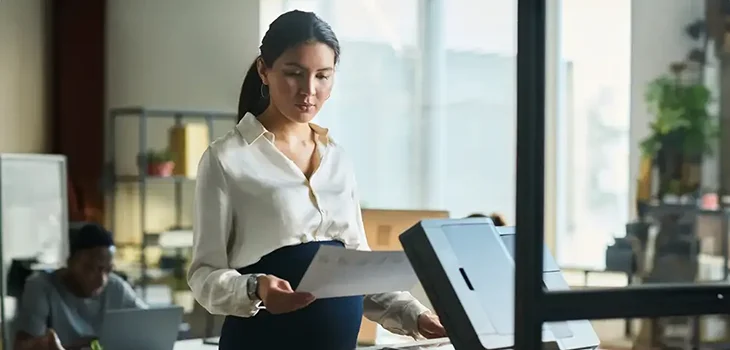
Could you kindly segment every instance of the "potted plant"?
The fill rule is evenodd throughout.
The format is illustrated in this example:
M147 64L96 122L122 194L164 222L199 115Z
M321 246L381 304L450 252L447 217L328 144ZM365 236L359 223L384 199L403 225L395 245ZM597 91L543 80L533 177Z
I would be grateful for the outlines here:
M645 96L649 111L656 117L650 124L651 134L641 142L641 149L644 157L651 159L654 167L658 170L659 178L658 199L668 194L680 196L697 192L700 188L700 173L702 156L711 153L713 142L719 135L719 128L708 112L708 105L711 100L710 91L701 83L687 78L690 73L688 63L681 62L670 65L670 74L657 78L649 84Z
M143 154L140 155L140 165L146 164L146 172L148 176L165 177L172 176L175 165L172 153L168 150L149 150Z

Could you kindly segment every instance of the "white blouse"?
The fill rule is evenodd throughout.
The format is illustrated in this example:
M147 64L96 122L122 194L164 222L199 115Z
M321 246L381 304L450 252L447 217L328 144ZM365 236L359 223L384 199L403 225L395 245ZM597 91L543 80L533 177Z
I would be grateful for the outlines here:
M314 124L310 124L317 135L321 159L320 165L308 181L297 166L274 146L274 135L265 129L255 116L248 114L232 130L212 143L203 155L199 164L194 204L194 238L193 257L188 273L188 282L196 299L205 309L214 314L250 317L258 312L260 305L251 301L247 296L246 285L248 275L242 275L235 270L251 265L267 254L281 247L314 241L341 240L347 249L369 250L363 225L353 168L342 148L327 135L327 130ZM405 291L365 296L364 315L394 333L417 336L417 317L428 309Z

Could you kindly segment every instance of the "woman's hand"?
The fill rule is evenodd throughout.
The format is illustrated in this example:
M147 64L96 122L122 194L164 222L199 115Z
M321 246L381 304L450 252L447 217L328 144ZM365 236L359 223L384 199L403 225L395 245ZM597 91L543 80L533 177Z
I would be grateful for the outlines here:
M302 308L308 305L314 301L315 297L310 293L295 292L291 287L288 281L284 280L272 275L264 275L258 277L258 295L261 299L263 304L270 313L275 314L279 314L291 312Z
M447 335L445 329L436 315L431 312L427 312L422 314L418 318L418 329L420 334L426 338L430 339L446 337Z

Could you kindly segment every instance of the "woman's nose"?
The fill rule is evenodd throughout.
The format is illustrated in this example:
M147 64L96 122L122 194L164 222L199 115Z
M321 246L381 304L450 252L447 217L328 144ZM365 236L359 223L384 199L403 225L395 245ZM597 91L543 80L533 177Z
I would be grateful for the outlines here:
M303 79L300 84L300 94L306 95L309 96L314 95L316 92L316 79L314 77L307 79Z

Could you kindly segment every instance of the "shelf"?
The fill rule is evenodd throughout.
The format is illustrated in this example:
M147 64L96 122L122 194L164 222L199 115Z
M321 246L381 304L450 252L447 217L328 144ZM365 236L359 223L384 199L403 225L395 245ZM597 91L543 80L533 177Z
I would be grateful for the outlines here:
M146 117L167 118L176 117L193 118L204 119L208 117L215 119L237 119L237 114L230 112L211 111L199 110L184 110L155 108L147 108L136 106L129 106L131 107L112 108L109 113L112 118L119 117L136 117L144 114Z
M172 229L161 232L144 232L141 242L122 242L116 245L120 248L135 247L145 246L148 247L157 247L165 249L187 249L193 247L193 233L192 228L185 228L181 229Z
M212 141L214 121L221 121L231 122L234 126L238 120L237 112L206 110L187 110L176 108L164 108L136 106L125 106L117 108L113 108L108 111L108 116L112 119L105 145L105 153L110 160L104 167L103 185L105 189L105 194L110 197L109 220L113 228L117 222L115 210L118 186L125 184L137 185L142 195L138 196L139 207L142 211L138 217L140 232L144 232L140 242L120 242L119 247L139 248L139 267L143 277L148 269L145 247L157 247L161 245L168 248L181 249L188 249L192 244L192 232L172 231L161 235L148 233L146 225L146 216L148 208L145 204L148 196L144 192L148 186L155 186L163 184L171 184L174 190L174 194L171 200L174 204L175 214L175 226L181 226L185 211L183 207L184 184L195 183L195 179L185 176L171 176L167 177L153 176L146 174L144 165L138 168L141 174L130 174L120 175L116 174L114 155L116 154L116 120L121 119L127 119L136 118L135 122L139 122L138 152L145 152L148 148L148 131L150 119L174 121L175 125L181 125L190 120L202 121L207 125L208 136ZM138 166L147 164L145 156L138 158ZM140 283L143 290L147 284L147 279L143 278Z
M183 176L169 176L165 177L155 176L128 175L127 175L119 175L115 177L115 183L140 183L144 182L149 183L166 183L189 182L194 182L195 179Z

